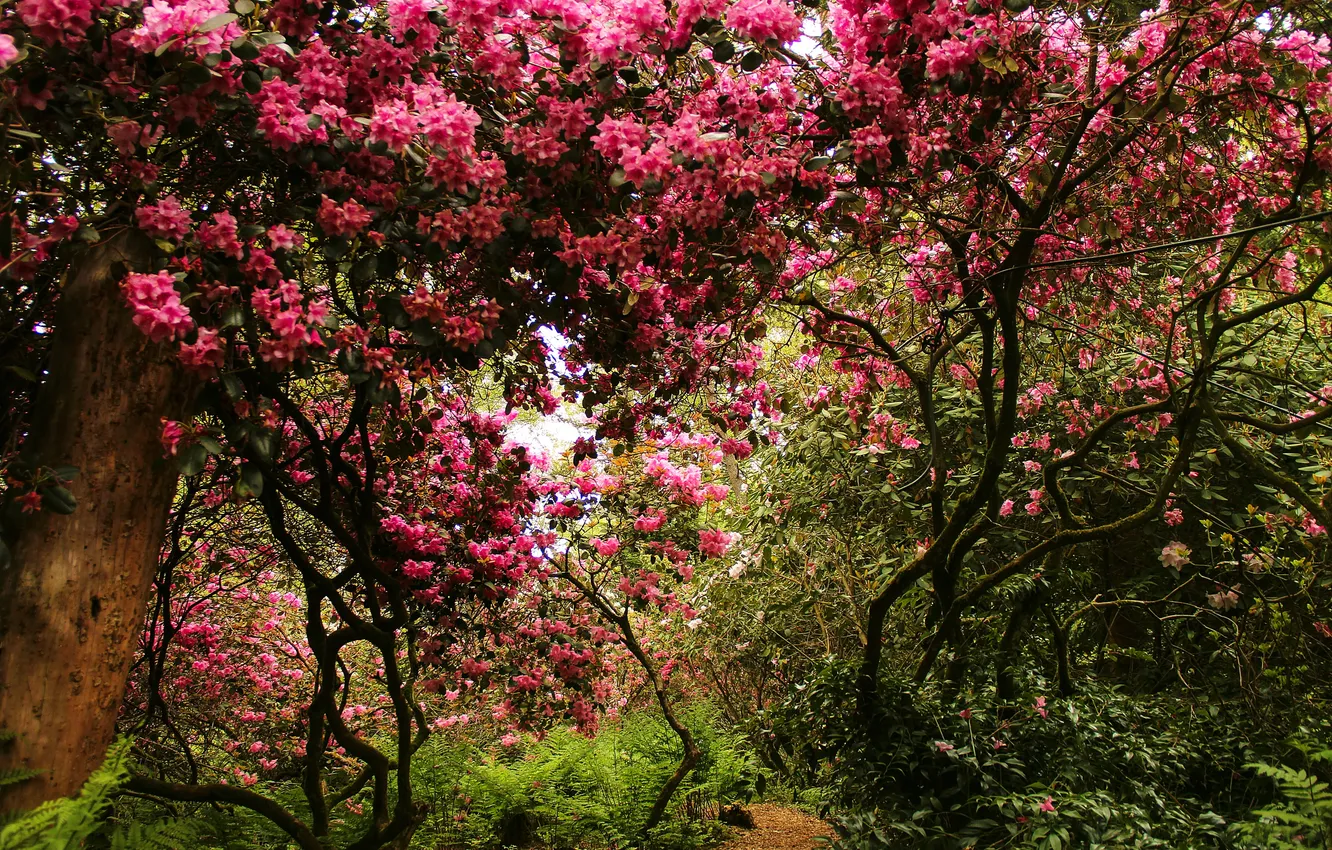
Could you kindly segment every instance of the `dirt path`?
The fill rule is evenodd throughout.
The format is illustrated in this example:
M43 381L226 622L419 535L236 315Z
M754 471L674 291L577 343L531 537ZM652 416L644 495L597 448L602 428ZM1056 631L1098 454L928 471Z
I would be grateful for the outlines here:
M820 836L831 836L831 831L825 823L799 810L784 806L769 804L755 804L748 807L755 820L756 828L752 830L744 830L735 838L722 845L718 850L812 850L823 845L815 841Z

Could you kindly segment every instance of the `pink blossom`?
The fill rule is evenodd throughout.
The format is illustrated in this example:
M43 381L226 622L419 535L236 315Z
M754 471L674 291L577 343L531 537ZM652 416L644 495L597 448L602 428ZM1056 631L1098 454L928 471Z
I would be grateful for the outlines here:
M171 455L176 455L180 442L188 432L180 422L163 419L160 440L165 450Z
M1003 502L999 510L999 515L1002 517L1006 517L1012 515L1015 506L1013 500L1009 499Z
M607 539L591 538L590 543L597 553L603 557L610 557L616 554L620 548L620 541L616 538L612 537Z
M725 21L727 26L734 30L742 37L762 44L770 39L784 44L795 40L800 36L801 21L789 5L779 0L739 0L727 12Z
M122 292L134 313L133 322L155 342L182 338L195 325L187 308L183 306L172 275L163 271L155 274L130 273L121 286Z
M1240 603L1240 597L1238 592L1239 584L1227 590L1219 589L1214 593L1207 594L1207 599L1210 606L1216 609L1225 611L1235 609Z
M450 95L448 99L438 101L420 114L421 130L431 143L448 151L460 154L466 154L475 148L475 131L481 122L481 118L471 106L458 102Z
M15 62L19 59L20 53L11 35L0 33L0 70L2 70Z
M1029 490L1029 496L1031 500L1025 507L1026 512L1031 516L1035 516L1040 514L1042 510L1041 505L1041 501L1044 495L1043 490L1037 489Z
M642 532L652 532L660 529L666 519L665 512L658 509L653 509L636 518L634 525L635 529Z
M738 535L719 530L705 530L698 531L700 553L708 557L719 557L725 554Z
M243 248L237 236L237 220L229 213L224 211L214 214L211 223L201 225L198 229L198 238L203 245L213 250L236 259L241 259L243 252Z
M177 198L173 195L165 197L159 204L139 206L135 212L138 226L152 236L179 241L189 234L192 226L189 213L182 208Z
M1190 563L1191 549L1180 542L1174 541L1162 548L1159 559L1166 568L1178 569Z
M954 39L950 39L932 45L928 48L926 69L931 79L941 79L968 70L975 61L976 44Z
M200 328L197 333L196 342L192 344L180 343L178 355L183 365L197 370L206 371L220 367L225 360L225 348L217 330L208 328Z
M395 100L377 105L370 126L369 137L372 142L384 142L391 151L400 152L410 143L419 126L419 122L412 116L404 102Z
M370 212L354 200L349 200L341 205L323 195L317 216L318 222L327 234L338 236L355 236L365 229L372 219Z
M267 234L271 245L274 250L291 250L300 247L305 241L304 236L289 229L283 225L279 224L269 229Z
M20 0L18 7L19 16L37 38L52 44L81 42L92 25L92 17L96 10L92 0Z
M1051 813L1055 812L1055 808L1053 804L1053 797L1047 796L1044 801L1040 804L1039 808L1041 812Z
M218 15L229 11L227 0L154 0L143 8L143 24L132 32L129 43L140 51L149 52L172 40L192 34L191 45L199 55L219 50L242 30L234 23L203 33L196 33L201 24Z

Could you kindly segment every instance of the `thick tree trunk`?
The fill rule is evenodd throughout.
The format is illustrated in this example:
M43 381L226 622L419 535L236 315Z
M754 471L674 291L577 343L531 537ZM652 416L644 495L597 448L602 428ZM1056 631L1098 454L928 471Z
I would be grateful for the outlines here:
M162 459L161 419L182 416L193 384L175 365L168 346L151 343L134 325L117 288L126 268L140 265L152 256L153 246L141 233L125 232L92 249L74 263L60 301L47 381L42 386L22 454L31 465L78 467L78 477L69 487L79 502L72 515L41 511L24 516L21 528L5 528L13 554L12 564L0 573L0 727L17 737L0 748L0 769L26 768L44 771L37 777L0 791L0 812L30 808L43 801L77 792L113 740L115 725L177 477L173 466Z

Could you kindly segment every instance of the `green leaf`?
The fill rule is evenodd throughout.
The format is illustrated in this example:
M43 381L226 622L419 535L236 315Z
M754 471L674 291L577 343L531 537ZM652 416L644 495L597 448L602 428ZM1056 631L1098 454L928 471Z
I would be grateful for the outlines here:
M260 51L259 47L242 35L233 41L230 48L232 53L240 59L248 61L256 59L260 56Z
M233 7L238 14L243 15L248 15L255 11L256 5L252 0L237 0Z
M263 490L263 473L256 465L246 463L242 465L240 477L235 486L235 491L238 496L259 496Z
M208 33L224 27L238 19L238 14L228 12L215 15L203 22L198 28L197 32L202 33Z
M204 470L209 452L200 444L193 444L181 450L177 456L177 464L180 474L187 478L193 477Z
M45 487L40 490L43 508L62 515L68 515L73 513L77 507L77 501L73 493L63 486L54 485Z

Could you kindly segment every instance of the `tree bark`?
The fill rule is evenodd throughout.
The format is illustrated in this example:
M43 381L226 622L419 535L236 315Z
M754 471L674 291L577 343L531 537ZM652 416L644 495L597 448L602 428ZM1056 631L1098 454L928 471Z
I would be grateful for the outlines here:
M79 502L71 515L42 510L26 515L11 507L4 528L14 559L0 574L0 727L16 737L0 747L0 770L22 768L43 771L39 776L0 791L0 812L29 809L46 800L75 793L101 761L113 735L177 477L174 466L162 458L161 419L183 417L195 383L180 370L168 345L152 343L134 326L118 287L127 268L140 267L153 256L154 245L141 233L125 231L86 252L72 264L57 311L49 370L39 395L21 455L30 466L77 466L78 476L68 486Z

